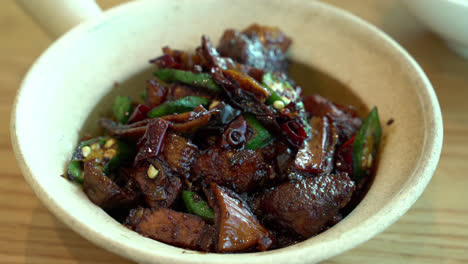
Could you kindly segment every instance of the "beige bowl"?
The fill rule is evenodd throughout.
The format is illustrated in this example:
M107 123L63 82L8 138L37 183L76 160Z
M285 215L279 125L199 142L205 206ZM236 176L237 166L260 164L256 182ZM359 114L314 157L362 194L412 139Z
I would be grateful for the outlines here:
M442 122L440 109L434 90L418 64L394 41L376 28L349 13L318 2L304 0L286 1L279 0L263 1L246 0L230 1L214 1L163 0L132 2L113 9L77 27L54 43L37 61L27 75L17 95L11 122L12 140L19 165L26 179L41 201L59 218L71 228L89 240L104 248L127 258L144 263L312 263L337 255L366 241L385 229L405 213L421 194L434 173L441 152L442 136ZM88 200L81 189L60 177L90 113L112 89L114 81L123 82L148 69L148 59L160 54L160 47L168 45L182 49L192 49L199 45L200 34L204 33L217 40L226 27L243 28L253 22L279 26L294 39L292 59L308 68L312 68L308 85L303 85L306 91L319 91L345 102L351 100L350 93L367 107L378 106L383 123L392 118L396 121L390 126L385 125L378 169L375 180L368 194L356 209L336 226L321 234L291 247L260 253L232 254L202 254L153 241L125 228ZM139 90L144 86L143 81L135 88Z

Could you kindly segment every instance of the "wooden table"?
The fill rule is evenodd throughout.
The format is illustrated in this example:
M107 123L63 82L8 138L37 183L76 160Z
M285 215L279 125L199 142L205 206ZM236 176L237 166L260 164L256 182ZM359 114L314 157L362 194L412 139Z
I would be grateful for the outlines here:
M468 263L468 206L467 202L468 174L468 60L463 60L448 49L441 40L413 19L398 1L390 0L326 0L332 4L344 8L381 28L407 49L421 65L433 84L441 104L444 121L444 145L441 160L433 179L424 193L408 213L384 232L358 247L326 262L333 263ZM4 125L0 126L0 263L131 263L94 245L69 229L45 209L25 182L16 163L10 142L9 123L11 106L17 89L23 77L34 61L51 43L47 36L18 8L12 0L2 0L0 12L0 121ZM106 9L124 0L102 0L98 3Z

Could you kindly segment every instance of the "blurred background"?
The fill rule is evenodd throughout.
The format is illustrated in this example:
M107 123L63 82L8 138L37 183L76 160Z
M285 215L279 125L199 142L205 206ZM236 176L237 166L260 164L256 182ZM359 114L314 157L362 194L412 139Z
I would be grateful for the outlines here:
M466 190L468 183L468 59L463 59L447 47L441 38L430 31L410 14L405 6L399 0L326 0L326 2L344 9L379 27L403 46L416 59L428 76L434 87L441 105L444 122L444 147L438 168L429 186L409 212L384 232L371 240L352 250L325 262L332 263L468 263L468 210ZM9 127L11 106L22 79L30 67L52 41L16 4L14 0L2 0L0 11L0 122L4 125L0 125L0 263L131 263L126 260L95 246L69 229L52 215L48 211L35 196L24 180L17 166L10 142ZM106 9L127 1L121 0L97 0L101 7Z

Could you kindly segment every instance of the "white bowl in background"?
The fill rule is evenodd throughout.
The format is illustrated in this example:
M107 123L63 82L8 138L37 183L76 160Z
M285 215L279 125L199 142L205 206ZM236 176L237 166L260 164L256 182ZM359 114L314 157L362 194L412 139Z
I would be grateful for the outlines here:
M448 46L461 56L468 59L468 0L405 0L404 2L412 14L413 14L423 23L433 31L442 37L446 42Z
M289 1L277 0L198 1L184 0L132 1L110 10L78 26L57 40L32 66L18 92L11 117L11 136L16 157L26 180L39 198L54 214L77 233L107 250L141 263L314 263L339 254L368 240L389 226L408 210L421 194L432 177L439 159L442 143L442 119L439 105L433 89L423 71L405 50L384 33L368 23L344 11L316 1L300 0ZM208 34L215 42L226 28L241 29L254 22L278 26L294 40L291 55L292 59L326 74L349 87L349 91L362 101L367 108L378 106L382 123L394 118L394 125L383 128L383 139L379 154L380 160L375 179L367 195L351 214L330 229L305 241L289 247L265 252L236 254L204 254L175 247L143 237L121 225L88 200L80 188L61 177L65 167L79 138L80 131L91 112L105 95L112 90L116 81L122 83L148 68L147 60L161 54L160 47L167 45L175 48L192 50L199 45L201 34ZM320 89L345 101L344 91L327 86ZM316 90L317 84L303 87L306 92Z

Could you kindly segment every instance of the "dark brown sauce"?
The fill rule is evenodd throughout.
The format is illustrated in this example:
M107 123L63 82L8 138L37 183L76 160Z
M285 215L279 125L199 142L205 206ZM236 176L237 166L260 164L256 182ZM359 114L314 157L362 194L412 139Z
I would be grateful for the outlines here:
M334 77L320 71L310 66L296 62L292 62L290 66L290 73L289 75L292 80L296 81L297 85L302 87L304 95L318 94L338 104L351 105L355 107L362 118L369 113L369 110L358 96L352 92L348 85L341 82L334 78Z

